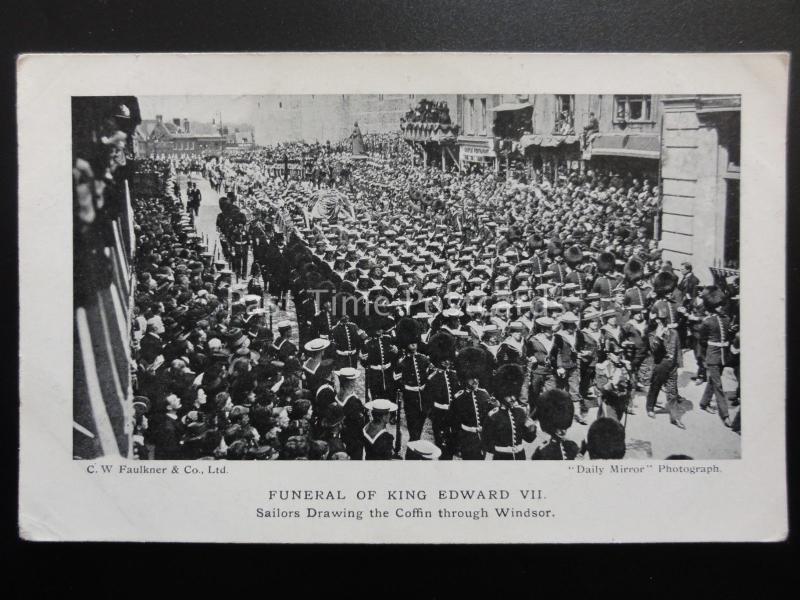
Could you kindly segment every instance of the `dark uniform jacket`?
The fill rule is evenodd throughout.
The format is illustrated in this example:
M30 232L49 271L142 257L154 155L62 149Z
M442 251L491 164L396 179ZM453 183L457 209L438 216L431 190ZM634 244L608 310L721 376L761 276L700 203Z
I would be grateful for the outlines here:
M394 442L394 437L390 432L385 429L380 430L374 438L367 433L367 427L362 428L362 433L364 444L364 460L389 460L392 458Z
M441 410L448 410L454 398L460 387L455 371L452 369L445 370L440 368L433 367L426 382L423 397L423 401L427 404L427 408L435 408Z
M522 451L522 442L533 442L536 436L535 431L526 427L527 414L523 406L515 405L511 408L502 404L497 408L493 409L488 416L486 424L483 429L483 440L486 451L498 455L516 453Z
M330 311L324 309L314 315L312 321L313 335L318 338L323 337L328 338L335 323L335 321Z
M330 332L330 339L335 344L336 350L336 354L343 357L348 357L357 353L363 347L363 340L355 323L349 321L347 322L341 321L334 325Z
M599 294L601 298L610 298L613 294L613 290L619 285L621 278L617 273L608 273L604 274L599 274L595 280L591 291Z
M477 429L476 433L480 433L481 429L486 423L493 407L490 396L485 389L479 388L477 390L465 389L459 390L455 395L450 408L450 414L454 428L466 431L472 431Z
M555 343L554 339L549 340L549 345L539 339L538 334L528 338L527 344L529 355L536 359L534 367L534 373L541 374L547 374L552 373L554 366L554 354L553 350Z
M412 355L407 353L398 361L394 375L394 379L401 382L404 390L412 392L422 392L428 378L430 367L430 361L428 357L418 352Z
M733 337L730 330L730 320L727 316L719 314L713 314L705 319L702 324L700 331L701 341L706 344L705 363L708 366L717 366L722 367L731 363L730 341Z
M567 278L569 266L565 262L561 261L554 261L548 265L548 270L554 273L550 280L552 283L563 284L568 282L566 278Z
M578 366L578 353L581 349L580 344L581 339L579 333L575 332L570 341L562 332L557 332L554 337L554 342L553 351L555 358L556 368L572 369Z

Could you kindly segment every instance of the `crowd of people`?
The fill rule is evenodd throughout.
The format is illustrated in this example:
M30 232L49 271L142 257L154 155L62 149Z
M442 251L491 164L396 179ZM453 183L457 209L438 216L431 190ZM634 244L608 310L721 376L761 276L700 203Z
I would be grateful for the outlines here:
M627 416L638 411L685 429L682 416L691 404L678 393L677 376L685 348L693 350L698 366L696 379L707 384L699 409L718 413L722 424L738 431L740 410L732 410L721 382L722 369L739 363L737 281L701 286L688 263L676 267L662 259L653 230L659 211L659 189L646 179L618 172L572 172L554 183L538 178L525 184L493 174L449 172L396 160L347 162L342 152L320 150L314 160L347 163L347 177L293 179L265 168L276 157L299 149L288 143L279 150L261 149L218 161L203 171L220 182L218 229L223 260L196 234L175 190L175 165L145 162L139 169L160 181L162 194L136 200L137 285L133 357L136 369L136 447L139 458L310 459L433 459L494 460L623 458ZM317 219L312 209L322 190L349 207L332 218ZM591 408L599 408L582 444L568 438L572 422L587 424Z

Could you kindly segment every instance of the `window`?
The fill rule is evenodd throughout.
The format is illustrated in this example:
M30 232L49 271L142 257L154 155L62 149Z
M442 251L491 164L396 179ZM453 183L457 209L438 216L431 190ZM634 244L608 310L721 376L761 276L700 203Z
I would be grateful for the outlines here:
M651 96L642 96L627 95L625 96L615 96L615 121L634 122L644 122L651 121Z
M469 99L469 112L468 110L469 122L468 120L469 125L468 129L470 133L475 133L475 121L474 114L475 104L474 99Z
M486 134L486 122L487 110L486 99L482 97L481 102L481 134Z
M570 95L556 95L556 105L555 124L553 133L560 135L574 135L574 96Z

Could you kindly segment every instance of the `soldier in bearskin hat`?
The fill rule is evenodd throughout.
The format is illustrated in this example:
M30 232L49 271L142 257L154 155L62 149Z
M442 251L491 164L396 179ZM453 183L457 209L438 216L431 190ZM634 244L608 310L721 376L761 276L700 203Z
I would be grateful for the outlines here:
M562 285L567 282L566 279L569 269L564 259L562 245L559 239L554 239L548 244L547 255L552 261L548 266L547 270L553 273L552 282L557 285Z
M430 411L430 403L423 397L430 366L430 359L425 355L418 352L418 346L420 342L420 325L412 318L404 317L399 320L395 332L398 346L402 356L398 361L393 377L403 398L403 403L410 440L416 440L420 439L425 420L428 416Z
M676 288L677 280L673 273L662 271L655 275L653 282L653 294L655 298L650 309L650 317L652 321L659 313L666 314L666 325L672 328L677 328L680 317L679 306L676 302L673 293Z
M571 270L566 277L566 282L577 285L577 291L574 293L584 293L588 292L592 289L593 277L584 270L584 256L583 252L579 246L573 245L564 252L564 257L565 261Z
M357 326L351 319L351 315L356 308L356 298L350 294L340 293L334 296L332 310L336 321L330 332L330 337L334 344L336 368L350 367L357 368L359 360L359 351L362 349L366 333Z
M721 375L725 366L731 362L731 346L730 342L733 338L729 318L725 312L726 297L722 291L715 290L705 295L704 302L709 315L703 322L700 332L700 336L706 346L705 363L707 382L700 404L700 408L711 413L717 412L725 425L731 428L727 399L722 386ZM711 402L712 398L716 398L717 408L716 412L712 407Z
M448 460L452 458L453 452L453 443L451 425L449 414L450 406L460 386L455 372L452 367L456 356L455 339L449 334L441 332L431 337L428 343L427 348L431 362L431 368L424 392L424 397L429 407L433 429L434 442L442 451L441 460Z
M565 438L566 433L572 423L574 416L574 405L569 395L562 390L554 389L545 392L539 400L537 411L537 417L541 430L550 436L549 441L535 450L532 456L532 460L574 460L578 453L579 448L576 443Z
M365 389L367 399L384 398L395 398L393 373L398 353L398 349L394 344L394 339L385 332L391 325L390 321L374 307L364 318L365 331L369 338L364 345L360 354L360 359L364 365L366 382Z
M620 275L615 271L616 265L616 259L613 253L609 252L601 252L597 259L597 267L598 275L592 287L592 292L599 294L601 300L610 300L613 296L614 291L620 283L621 279Z
M485 387L491 376L488 370L485 352L477 348L465 348L456 356L455 367L462 389L456 393L450 408L450 414L455 441L455 448L463 460L482 460L485 455L482 440L482 431L490 412L496 404Z
M670 415L671 423L682 429L686 429L681 419L682 415L690 408L691 403L679 396L677 385L677 372L679 367L683 366L682 356L679 338L675 327L670 324L670 314L668 310L668 301L661 302L657 301L653 307L652 319L649 326L649 339L654 365L651 383L647 394L646 407L647 413L650 418L655 418L655 405L660 390L664 386L667 397L667 409Z
M650 291L646 286L644 278L644 264L639 260L635 258L631 258L625 265L623 270L626 289L624 295L624 306L637 305L642 306L645 310L649 305L651 299L649 296Z
M519 398L524 379L524 372L518 365L508 364L499 368L493 380L494 396L499 405L491 411L483 428L483 442L487 460L525 460L525 455L523 442L533 442L536 436L535 424L528 416L526 409L517 402Z

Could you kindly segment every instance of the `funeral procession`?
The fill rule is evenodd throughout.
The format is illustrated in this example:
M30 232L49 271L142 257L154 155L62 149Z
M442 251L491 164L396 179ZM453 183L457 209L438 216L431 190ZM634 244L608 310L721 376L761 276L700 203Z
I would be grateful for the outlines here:
M741 458L742 403L740 395L739 262L740 97L733 95L573 94L364 94L356 95L74 97L72 103L74 335L73 458L89 460L110 455L135 460L701 460Z

